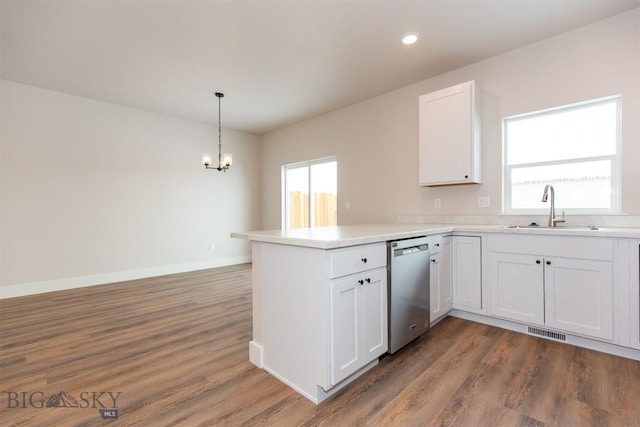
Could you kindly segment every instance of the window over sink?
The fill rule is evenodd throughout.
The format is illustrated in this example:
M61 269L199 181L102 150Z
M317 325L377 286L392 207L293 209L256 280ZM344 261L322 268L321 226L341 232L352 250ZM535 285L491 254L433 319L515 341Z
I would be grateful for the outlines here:
M581 213L590 214L620 212L620 174L619 167L621 123L620 118L621 96L613 96L576 104L504 118L503 123L503 168L504 214L539 214L548 212L548 206L541 201L544 188L548 183L554 186L556 209L571 214Z

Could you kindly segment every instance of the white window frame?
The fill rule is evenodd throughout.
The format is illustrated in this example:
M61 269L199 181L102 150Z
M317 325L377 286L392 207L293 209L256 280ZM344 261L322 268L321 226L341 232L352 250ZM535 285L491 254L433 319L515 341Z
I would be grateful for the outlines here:
M511 180L512 170L527 167L558 165L574 163L581 163L587 161L611 160L611 208L563 208L565 213L575 215L614 214L621 213L621 181L620 176L621 154L621 132L622 128L621 121L621 95L616 95L562 106L503 118L503 176L502 180L503 186L503 214L510 215L536 215L548 213L549 207L537 209L516 209L512 208ZM553 161L545 161L507 165L508 153L508 139L506 121L514 119L518 119L529 116L540 116L573 109L579 109L583 107L615 101L617 118L616 129L616 151L614 155L586 157ZM540 194L542 198L542 185Z
M331 156L312 160L294 163L290 164L282 165L281 170L281 229L288 229L289 217L289 210L287 204L287 196L289 192L287 185L286 172L290 169L294 169L304 167L308 167L308 176L309 190L312 188L311 170L311 166L324 163L337 162L336 156ZM309 191L309 211L308 223L313 225L312 218L314 207L314 203L311 191Z

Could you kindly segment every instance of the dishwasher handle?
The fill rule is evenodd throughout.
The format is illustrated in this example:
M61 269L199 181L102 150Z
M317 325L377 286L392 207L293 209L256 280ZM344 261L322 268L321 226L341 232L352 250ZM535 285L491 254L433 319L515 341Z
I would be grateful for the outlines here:
M409 255L426 251L428 251L428 244L420 244L422 245L412 246L413 247L395 249L394 252L394 257Z

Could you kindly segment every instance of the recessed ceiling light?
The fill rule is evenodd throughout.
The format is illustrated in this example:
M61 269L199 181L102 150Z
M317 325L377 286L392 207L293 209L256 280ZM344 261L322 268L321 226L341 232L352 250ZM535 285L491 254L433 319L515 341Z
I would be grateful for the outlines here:
M418 33L412 32L404 35L402 39L402 43L406 45L410 45L415 43L418 39Z

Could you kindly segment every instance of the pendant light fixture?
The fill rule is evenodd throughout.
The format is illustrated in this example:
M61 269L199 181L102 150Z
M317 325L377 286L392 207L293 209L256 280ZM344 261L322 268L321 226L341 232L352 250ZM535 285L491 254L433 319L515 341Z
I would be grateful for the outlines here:
M217 167L215 166L211 166L211 153L203 153L203 163L206 169L214 169L220 171L226 172L232 164L232 153L226 153L222 154L221 131L221 98L224 97L224 93L216 92L215 95L218 99L218 163Z

